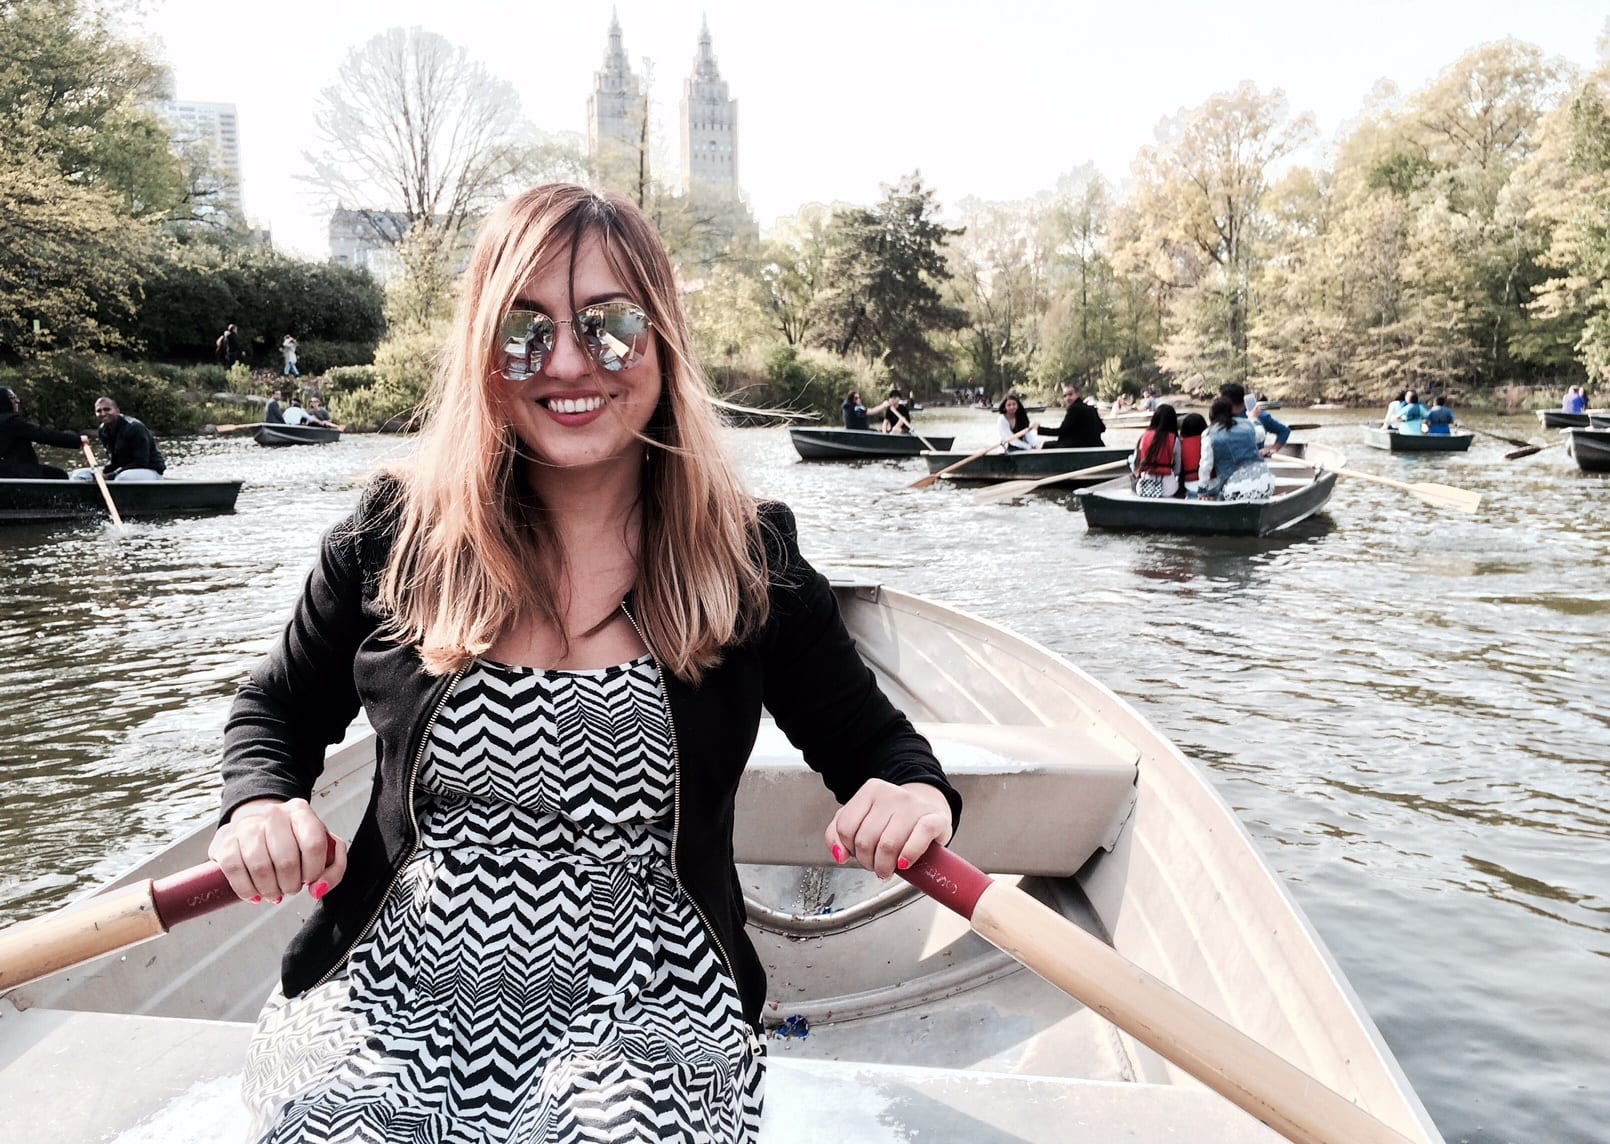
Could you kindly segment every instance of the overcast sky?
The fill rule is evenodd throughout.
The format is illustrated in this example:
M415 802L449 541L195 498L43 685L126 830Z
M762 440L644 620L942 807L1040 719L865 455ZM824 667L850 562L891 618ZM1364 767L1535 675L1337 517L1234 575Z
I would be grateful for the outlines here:
M991 200L1021 199L1054 186L1058 176L1088 161L1117 182L1161 120L1246 80L1285 91L1294 112L1311 111L1327 141L1357 115L1370 89L1386 78L1408 92L1423 86L1471 46L1513 35L1584 68L1593 64L1608 8L1579 0L1215 0L1147 0L1101 5L995 0L822 0L793 4L758 4L751 0L624 0L616 5L634 71L646 57L654 63L653 113L668 149L662 174L675 181L680 91L695 54L701 16L707 16L720 69L739 105L740 181L763 228L808 202L872 202L882 184L918 168L947 207L968 196ZM387 27L418 25L446 36L516 86L527 119L547 131L585 132L586 101L605 51L611 6L605 3L495 3L488 0L280 0L273 4L220 5L214 0L151 0L143 27L174 69L179 100L235 103L239 113L245 207L252 220L271 226L277 246L310 256L325 256L328 209L295 178L306 170L315 100L348 52Z

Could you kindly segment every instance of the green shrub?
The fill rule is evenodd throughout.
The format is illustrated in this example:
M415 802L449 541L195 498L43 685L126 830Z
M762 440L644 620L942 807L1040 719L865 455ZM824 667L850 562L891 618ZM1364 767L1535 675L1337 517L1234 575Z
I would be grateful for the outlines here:
M126 362L109 356L54 354L0 370L0 382L18 391L30 420L55 428L92 433L95 422L92 406L100 396L110 396L124 413L143 422L157 435L195 432L205 420L204 411L187 399L180 384L162 376L146 363Z
M203 396L226 390L229 376L223 366L215 364L184 366L164 363L148 363L146 368L156 375L176 385L183 390Z
M300 342L298 348L298 371L305 376L327 375L330 369L370 365L374 360L376 345L371 342L357 342L311 340Z
M814 409L825 414L836 414L847 392L852 389L861 389L864 399L879 392L877 378L871 371L858 369L843 359L823 351L808 351L802 356L794 346L780 345L767 354L764 368L769 391L762 395L747 393L735 395L745 405L775 408Z
M337 394L352 391L373 385L377 379L376 367L371 364L336 366L324 372L321 378L325 394Z
M339 373L331 392L339 394L339 405L332 403L333 416L353 428L371 430L399 428L413 416L434 382L446 336L446 327L445 323L429 330L414 330L388 338L376 348L368 384L349 389L349 383L365 380L361 375L353 376L358 366Z

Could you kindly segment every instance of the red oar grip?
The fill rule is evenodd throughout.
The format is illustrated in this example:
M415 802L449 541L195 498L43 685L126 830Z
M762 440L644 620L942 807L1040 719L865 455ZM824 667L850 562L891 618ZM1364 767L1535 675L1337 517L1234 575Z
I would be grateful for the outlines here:
M992 882L989 876L936 841L909 869L898 872L901 877L944 906L970 921L977 901Z
M221 868L214 862L209 861L152 882L152 901L164 929L213 911L238 900ZM336 852L335 836L329 836L326 862L333 862Z

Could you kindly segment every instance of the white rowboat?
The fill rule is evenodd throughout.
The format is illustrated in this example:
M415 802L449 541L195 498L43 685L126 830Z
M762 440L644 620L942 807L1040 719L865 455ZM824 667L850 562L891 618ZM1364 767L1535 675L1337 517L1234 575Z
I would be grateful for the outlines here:
M954 850L990 872L1022 876L1020 886L1107 942L1116 950L1416 1142L1442 1140L1392 1055L1328 952L1207 777L1122 700L1056 655L1002 628L922 599L868 584L836 585L846 622L886 690L930 738L967 802ZM837 1139L869 1144L917 1139L943 1141L1188 1140L1200 1144L1278 1141L1278 1136L968 931L966 924L902 883L831 865L820 837L834 804L785 738L765 722L740 791L735 842L755 940L770 977L766 1021L810 1036L771 1040L763 1144ZM238 1139L243 1118L236 1093L250 1024L276 977L279 951L311 904L303 896L277 909L232 908L181 927L163 940L25 985L0 998L0 1094L10 1140L64 1143ZM350 834L367 800L373 742L358 736L331 753L315 806L335 830ZM210 823L129 873L119 884L183 868L204 859Z

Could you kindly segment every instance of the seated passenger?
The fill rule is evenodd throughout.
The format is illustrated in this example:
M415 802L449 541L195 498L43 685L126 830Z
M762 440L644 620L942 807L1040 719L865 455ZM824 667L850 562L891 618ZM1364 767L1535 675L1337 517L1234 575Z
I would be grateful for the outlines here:
M848 394L841 407L844 429L865 430L869 429L868 410L863 403L858 391L852 390Z
M1434 402L1434 406L1426 416L1427 433L1431 435L1451 435L1451 430L1456 420L1455 415L1449 405L1446 395L1439 395Z
M284 423L289 426L298 426L313 423L314 420L308 412L294 401L283 410Z
M44 479L65 480L68 475L64 469L40 463L34 444L43 444L65 449L75 449L89 440L80 434L40 427L25 420L21 415L21 399L10 387L0 386L0 477L19 479Z
M99 424L97 435L110 460L101 470L103 478L108 481L150 481L161 480L165 471L165 461L149 429L138 419L124 415L113 398L102 396L95 401L94 412ZM94 469L75 469L70 475L73 480L94 480Z
M1016 395L1009 394L1001 401L998 411L997 427L1000 438L1008 452L1033 450L1039 448L1040 442L1037 434L1031 427L1030 419L1020 400ZM1030 430L1025 436L1014 439L1014 435L1026 429Z
M1054 444L1046 447L1067 448L1103 447L1104 443L1103 436L1106 426L1096 408L1082 399L1081 391L1077 383L1069 381L1062 386L1065 408L1064 417L1057 431Z
M1410 435L1420 435L1424 433L1424 421L1428 412L1425 406L1419 402L1418 395L1413 391L1407 391L1403 402L1398 412L1398 432Z
M1186 499L1197 499L1201 486L1199 470L1203 445L1203 435L1208 423L1202 415L1192 412L1180 419L1181 466L1180 470L1183 481L1183 491Z
M1199 470L1202 498L1230 501L1266 499L1273 495L1276 479L1260 452L1263 436L1262 428L1233 414L1234 405L1227 397L1215 398L1210 408L1208 430L1204 435Z
M1381 424L1383 429L1391 430L1395 428L1399 419L1400 412L1409 394L1407 390L1401 390L1397 398L1389 403Z
M1142 435L1130 459L1134 490L1138 496L1152 498L1171 498L1178 494L1183 455L1177 415L1172 405L1162 404L1154 411L1148 428Z

